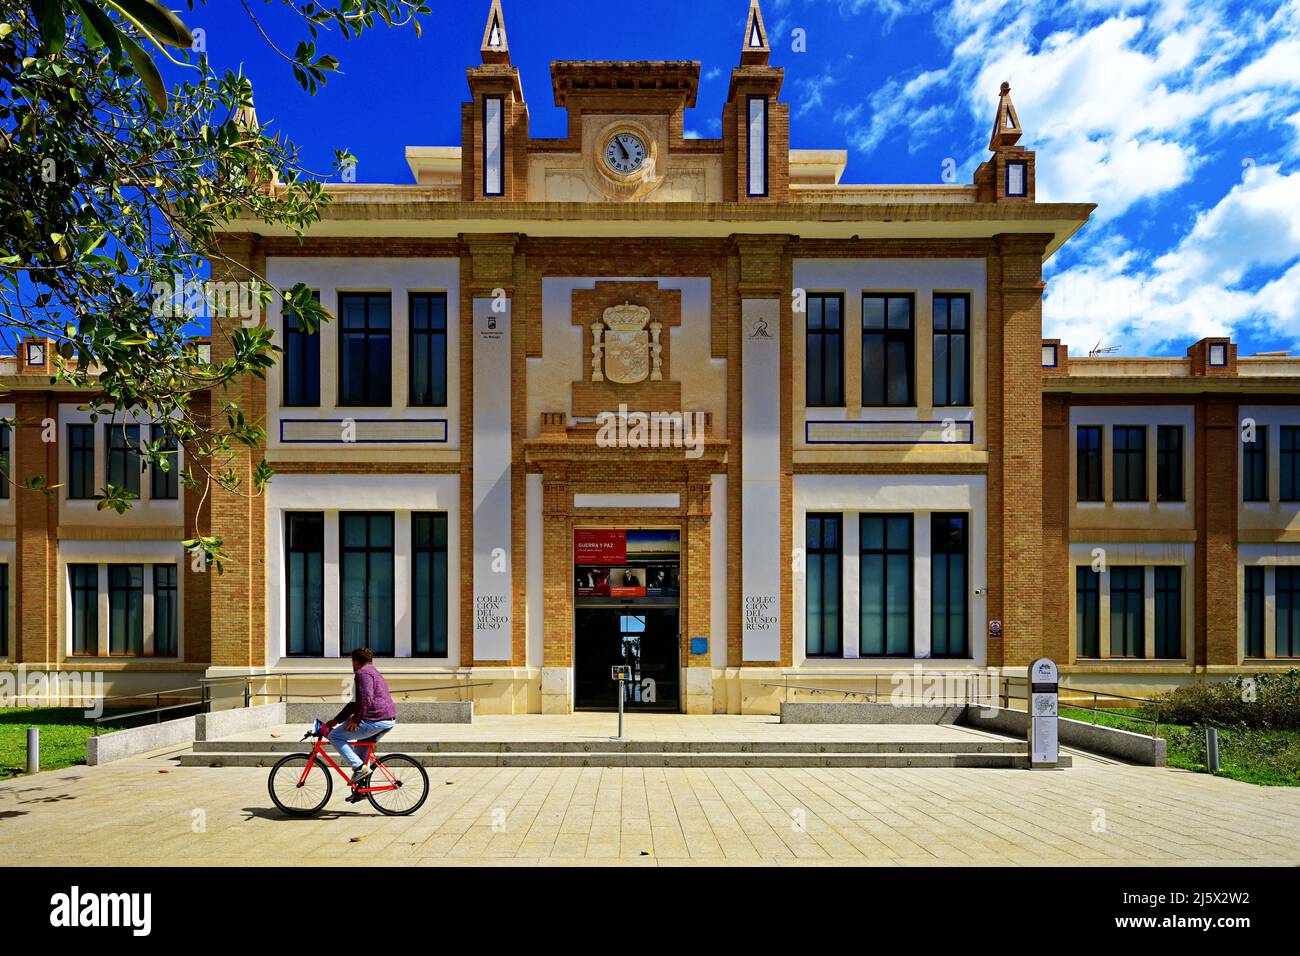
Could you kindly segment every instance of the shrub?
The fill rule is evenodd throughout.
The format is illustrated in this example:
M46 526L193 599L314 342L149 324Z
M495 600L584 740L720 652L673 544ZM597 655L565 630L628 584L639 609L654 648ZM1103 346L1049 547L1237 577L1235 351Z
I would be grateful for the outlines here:
M1270 730L1300 729L1300 668L1284 672L1257 674L1251 677L1238 677L1228 681L1190 685L1177 688L1160 696L1158 710L1161 723L1250 728Z

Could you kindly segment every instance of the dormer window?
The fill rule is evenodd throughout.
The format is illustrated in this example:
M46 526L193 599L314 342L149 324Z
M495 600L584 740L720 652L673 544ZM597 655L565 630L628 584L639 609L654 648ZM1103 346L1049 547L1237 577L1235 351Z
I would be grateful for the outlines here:
M1022 198L1027 196L1026 162L1009 162L1006 166L1006 196L1012 198Z
M1227 356L1227 345L1223 343L1212 343L1209 347L1209 352L1208 363L1210 367L1226 367L1228 363Z
M1042 348L1042 367L1047 368L1057 368L1059 363L1058 354L1058 350L1056 345L1044 345Z
M46 363L46 347L44 343L28 343L26 347L27 362L25 363L30 367L43 367Z

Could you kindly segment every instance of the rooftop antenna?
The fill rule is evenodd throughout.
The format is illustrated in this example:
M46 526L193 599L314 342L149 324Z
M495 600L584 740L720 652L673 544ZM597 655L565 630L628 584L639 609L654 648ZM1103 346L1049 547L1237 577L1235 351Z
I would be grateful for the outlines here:
M1113 354L1119 351L1119 346L1110 346L1102 347L1100 340L1089 353L1089 357L1096 357Z

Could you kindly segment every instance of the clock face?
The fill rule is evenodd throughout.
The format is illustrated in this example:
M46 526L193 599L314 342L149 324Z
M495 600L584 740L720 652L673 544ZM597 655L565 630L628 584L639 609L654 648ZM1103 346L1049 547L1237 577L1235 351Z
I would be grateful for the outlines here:
M605 150L605 161L612 170L620 174L626 175L637 171L644 165L647 155L646 147L639 137L629 132L621 132L614 135L607 144Z

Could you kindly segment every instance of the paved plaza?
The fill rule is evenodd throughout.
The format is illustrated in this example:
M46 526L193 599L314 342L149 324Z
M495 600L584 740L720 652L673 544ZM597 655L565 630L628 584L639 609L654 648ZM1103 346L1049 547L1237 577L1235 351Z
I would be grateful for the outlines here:
M108 865L479 864L769 865L1300 864L1300 789L1260 787L1183 771L1128 766L1075 752L1073 769L1041 772L972 769L580 768L519 767L432 768L430 799L412 818L384 818L368 805L345 804L339 785L328 809L315 820L284 819L270 803L266 768L180 768L171 750L93 768L78 767L0 782L0 859L6 864ZM470 727L439 726L440 735L601 737L610 733L607 715L558 718L483 718ZM637 716L629 725L633 736L681 739L716 733L727 739L774 734L771 720ZM779 732L820 739L871 739L880 727L787 727ZM908 737L934 731L911 726Z

